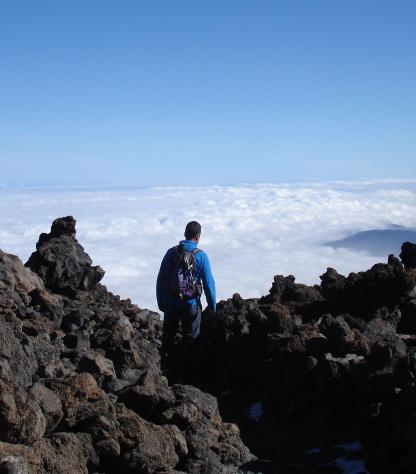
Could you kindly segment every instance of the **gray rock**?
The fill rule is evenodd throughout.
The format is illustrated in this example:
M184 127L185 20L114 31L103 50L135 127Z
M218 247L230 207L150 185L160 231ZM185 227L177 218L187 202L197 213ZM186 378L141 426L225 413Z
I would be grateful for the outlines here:
M56 219L52 224L50 234L42 233L36 246L37 251L32 254L25 265L40 276L46 287L63 294L72 295L76 294L77 290L87 291L93 288L104 276L104 270L98 266L93 267L91 258L85 253L83 248L77 241L75 237L75 227L76 221L70 216Z
M36 382L29 390L29 395L37 402L41 409L45 417L46 421L46 430L49 434L56 428L63 417L62 404L58 396L52 391L43 385Z

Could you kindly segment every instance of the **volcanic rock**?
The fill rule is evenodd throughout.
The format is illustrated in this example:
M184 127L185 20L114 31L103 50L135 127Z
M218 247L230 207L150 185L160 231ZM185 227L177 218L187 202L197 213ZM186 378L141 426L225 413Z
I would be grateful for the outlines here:
M222 421L214 398L195 388L171 387L161 372L159 350L161 334L161 322L158 314L141 308L111 293L99 282L105 272L94 265L76 239L75 221L71 216L54 220L50 233L41 235L36 249L24 267L19 258L0 252L0 472L39 473L77 473L100 472L105 474L172 472L235 472L254 457L240 439L238 428ZM182 411L181 405L194 412L185 425L180 415L169 416L169 410Z
M233 422L224 422L220 412L223 394L231 392L242 402L246 393L263 408L262 420L269 422L269 433L308 424L316 431L361 438L372 474L415 471L416 351L414 244L403 244L401 262L393 256L366 271L343 276L330 267L321 277L321 285L309 286L296 283L294 276L277 275L268 294L260 298L244 299L239 293L218 304L216 317L204 311L199 345L189 349L177 338L175 352L178 362L167 374L162 372L159 353L162 325L159 315L112 294L100 282L105 271L95 265L77 241L75 221L71 216L54 220L49 234L42 234L26 266L16 257L0 252L0 472L109 474L152 473L247 473L260 471L251 463L256 459L242 440L251 438ZM261 444L273 443L274 435L261 440Z
M22 388L4 380L0 380L0 440L15 443L30 444L42 438L45 433L46 427L46 420L38 404L32 399L28 395Z
M104 270L98 266L92 266L92 261L78 242L75 237L76 233L75 228L76 220L71 216L56 219L52 224L50 234L42 233L36 246L37 251L32 254L25 265L40 276L47 287L55 292L69 295L73 295L79 290L87 291L94 287L104 276Z
M408 242L404 242L401 248L401 250L400 257L406 269L416 269L416 244L414 243Z
M90 468L98 465L99 460L92 446L91 440L90 436L84 433L56 433L47 438L43 438L30 446L26 446L18 444L0 443L0 468L3 472L21 474L41 474L48 473L71 474L88 474Z

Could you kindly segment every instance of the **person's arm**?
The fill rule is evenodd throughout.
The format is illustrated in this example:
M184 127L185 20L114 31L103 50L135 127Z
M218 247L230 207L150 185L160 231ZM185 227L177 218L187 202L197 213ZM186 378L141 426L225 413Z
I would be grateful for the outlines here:
M161 263L160 269L157 277L156 288L156 294L158 306L161 311L164 311L164 299L165 289L164 287L165 283L164 278L166 274L169 262L170 256L170 251L168 250L163 259Z
M211 269L210 263L208 257L205 253L200 253L202 254L201 263L201 276L208 305L209 309L215 313L216 309L216 293L215 282L212 274Z

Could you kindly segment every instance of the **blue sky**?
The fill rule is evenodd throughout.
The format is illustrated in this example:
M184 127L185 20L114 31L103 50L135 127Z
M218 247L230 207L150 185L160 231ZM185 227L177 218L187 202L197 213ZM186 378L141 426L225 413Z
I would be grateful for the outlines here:
M416 177L416 4L413 0L289 1L266 0L142 1L73 0L68 2L3 0L0 4L0 182L95 184L111 183L143 185L185 183L189 184Z

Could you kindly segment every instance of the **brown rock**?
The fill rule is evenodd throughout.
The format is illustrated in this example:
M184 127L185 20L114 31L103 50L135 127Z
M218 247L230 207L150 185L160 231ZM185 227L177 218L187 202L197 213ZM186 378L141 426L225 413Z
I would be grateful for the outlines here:
M41 409L46 419L47 424L46 429L47 432L52 432L63 418L62 404L58 396L52 391L43 385L36 382L29 391L29 395L37 402Z
M46 420L37 402L30 398L26 392L19 387L12 384L4 380L0 380L0 439L9 442L14 443L31 444L43 437L46 429Z
M0 250L0 272L1 276L0 281L0 289L8 287L10 289L19 293L26 303L30 303L30 298L27 294L36 289L40 291L40 292L45 293L45 289L43 281L33 272L28 268L25 267L22 262L17 256L6 253Z
M13 469L21 469L16 471L6 471L21 474L88 474L89 470L88 468L98 464L98 459L92 445L90 436L84 433L59 433L51 435L49 438L43 438L31 446L26 446L19 444L10 444L0 442L0 466L7 463Z

